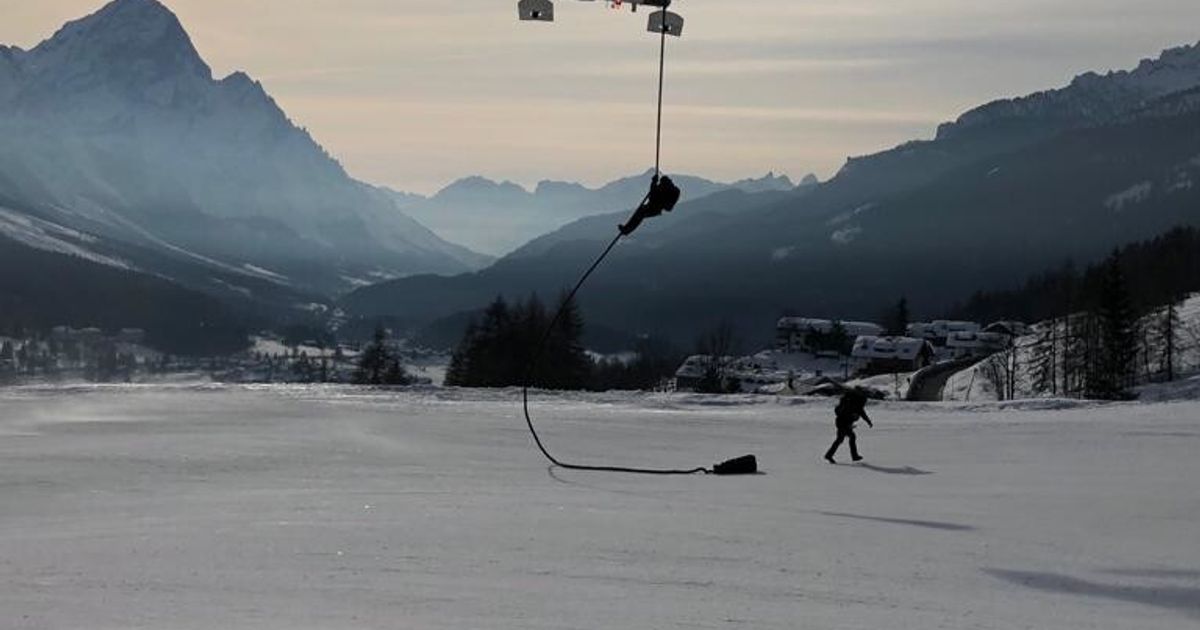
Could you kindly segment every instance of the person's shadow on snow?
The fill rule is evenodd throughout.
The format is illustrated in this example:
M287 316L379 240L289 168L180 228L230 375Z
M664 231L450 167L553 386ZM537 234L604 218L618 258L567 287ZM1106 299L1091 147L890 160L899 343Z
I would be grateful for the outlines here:
M830 517L868 521L880 523L918 527L937 530L964 532L975 531L976 527L971 525L949 522L875 516L831 511L818 511L819 514Z
M1183 583L1169 584L1155 583L1142 585L1114 584L1099 582L1056 573L988 568L982 568L983 572L997 578L1032 589L1077 597L1098 598L1158 607L1177 611L1195 618L1200 618L1200 584L1191 583L1195 578L1174 578Z
M864 462L859 462L854 466L877 472L886 474L901 475L927 475L934 474L934 471L923 470L911 466L895 467L889 467L881 466Z

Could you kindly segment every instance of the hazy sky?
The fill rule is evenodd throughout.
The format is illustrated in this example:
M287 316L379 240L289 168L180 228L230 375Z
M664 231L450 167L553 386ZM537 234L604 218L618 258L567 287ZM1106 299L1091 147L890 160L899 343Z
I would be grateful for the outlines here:
M306 128L359 179L428 194L462 175L477 174L529 184L545 178L599 183L645 169L652 163L658 40L644 29L648 11L611 10L602 2L556 1L556 24L517 22L515 0L167 0L218 77L241 68L260 81L295 121ZM828 178L849 156L877 151L907 139L931 136L936 124L987 100L1063 85L1079 71L1128 68L1165 47L1200 41L1200 1L1184 0L677 0L674 9L686 17L685 38L668 42L664 169L729 180L774 170L797 177L811 171ZM98 9L103 0L0 0L0 42L31 48L67 21Z

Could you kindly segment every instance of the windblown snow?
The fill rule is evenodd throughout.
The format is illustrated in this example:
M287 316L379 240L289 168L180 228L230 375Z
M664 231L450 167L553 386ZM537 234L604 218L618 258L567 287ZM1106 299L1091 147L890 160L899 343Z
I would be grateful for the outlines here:
M533 446L520 414L519 393L439 389L381 392L335 387L126 386L0 390L0 602L5 628L592 628L861 628L866 629L991 628L1179 630L1200 621L1199 475L1200 402L1092 405L1066 401L960 404L880 403L869 408L877 428L858 431L867 464L830 466L819 458L832 436L831 401L682 395L535 395L532 411L550 449L568 461L649 466L697 466L753 452L767 474L747 477L652 477L578 472L548 467Z

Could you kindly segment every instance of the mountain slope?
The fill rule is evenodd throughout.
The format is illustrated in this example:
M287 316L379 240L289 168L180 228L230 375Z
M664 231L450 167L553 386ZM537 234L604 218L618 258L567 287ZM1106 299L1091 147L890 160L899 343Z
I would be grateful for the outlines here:
M545 180L538 183L532 192L512 182L497 182L477 176L460 179L427 199L396 193L396 199L404 211L445 237L483 251L504 254L512 251L535 235L547 233L580 218L609 213L631 211L646 193L653 171L649 170L641 174L619 179L594 189L572 182ZM689 175L670 175L683 192L683 200L698 199L722 190L735 189L749 192L790 191L796 187L787 176L769 174L761 178L740 180L729 185ZM815 179L810 175L802 182L803 187L815 185Z
M914 141L871 155L849 159L837 175L809 199L813 211L841 213L929 183L953 170L974 162L1027 147L1069 130L1116 122L1123 116L1169 94L1200 85L1200 44L1166 50L1155 60L1144 60L1132 71L1111 72L1101 75L1089 72L1075 78L1068 86L1019 98L998 100L970 110L953 122L940 125L934 140Z
M9 333L15 330L48 330L51 326L96 327L111 331L129 327L144 328L149 344L167 353L212 356L244 349L247 342L246 329L262 321L234 311L214 298L184 288L164 279L77 256L34 247L0 235L0 332Z
M725 212L689 212L686 204L672 217L655 220L617 250L581 299L589 320L634 332L664 332L686 343L723 316L733 319L751 339L766 341L772 319L787 309L814 316L870 318L905 294L918 314L934 315L974 290L1001 286L1070 257L1083 262L1102 255L1113 246L1160 233L1173 225L1200 221L1200 99L1194 98L1195 85L1155 99L1131 98L1102 118L1064 118L1032 111L1015 123L1011 116L973 123L974 129L945 133L945 138L851 162L836 178L804 195L715 199ZM484 272L446 279L415 278L363 289L345 298L352 312L389 312L428 318L472 301L480 305L497 293L546 292L568 284L612 235L612 221L578 223L530 244L526 256L512 255ZM1004 137L1004 132L1021 127L1035 131ZM429 305L447 304L438 314Z
M216 81L175 16L155 0L115 0L94 14L70 23L30 51L0 49L0 197L11 207L25 208L52 222L104 238L167 252L183 251L233 267L261 269L291 285L334 294L371 281L421 272L451 273L473 269L482 261L477 254L444 241L398 210L390 195L354 180L302 129L295 126L259 84L241 72Z
M181 251L166 251L99 237L93 234L68 228L40 217L35 213L15 210L0 202L0 237L24 246L50 253L67 255L80 260L122 270L157 276L191 288L218 300L241 315L263 321L286 322L295 319L305 320L327 312L332 308L328 298L294 288L269 272L252 266L237 268ZM30 269L18 269L13 272L31 274Z

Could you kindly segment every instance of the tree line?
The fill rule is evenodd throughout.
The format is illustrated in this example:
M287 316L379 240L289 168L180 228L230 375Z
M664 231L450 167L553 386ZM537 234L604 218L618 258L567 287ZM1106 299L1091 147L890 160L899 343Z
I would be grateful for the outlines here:
M410 385L413 381L403 366L402 357L389 342L387 331L381 326L377 326L373 334L372 341L363 348L352 378L353 383L363 385Z
M508 387L529 384L534 387L559 390L652 389L673 373L683 357L669 344L649 338L640 339L630 357L594 358L587 353L582 344L584 320L576 301L560 297L555 307L561 314L551 329L553 313L535 294L511 304L502 296L497 297L479 317L471 320L452 355L445 381L445 385L472 387Z
M1179 227L1154 239L1114 250L1107 258L1080 271L1071 263L1029 279L1020 289L975 294L951 315L966 319L1017 319L1042 322L1027 339L988 359L982 367L985 378L992 382L1001 398L1015 396L1022 374L1026 382L1021 384L1032 393L1101 399L1129 399L1131 387L1142 383L1173 380L1177 377L1182 347L1200 345L1200 333L1182 324L1178 307L1189 294L1200 290L1200 232L1191 227Z
M145 329L147 345L165 352L187 356L205 356L233 354L249 347L248 329L257 319L231 308L217 299L156 276L95 263L76 257L31 248L0 238L0 335L18 338L49 334L54 326L93 327L111 331L134 327Z

